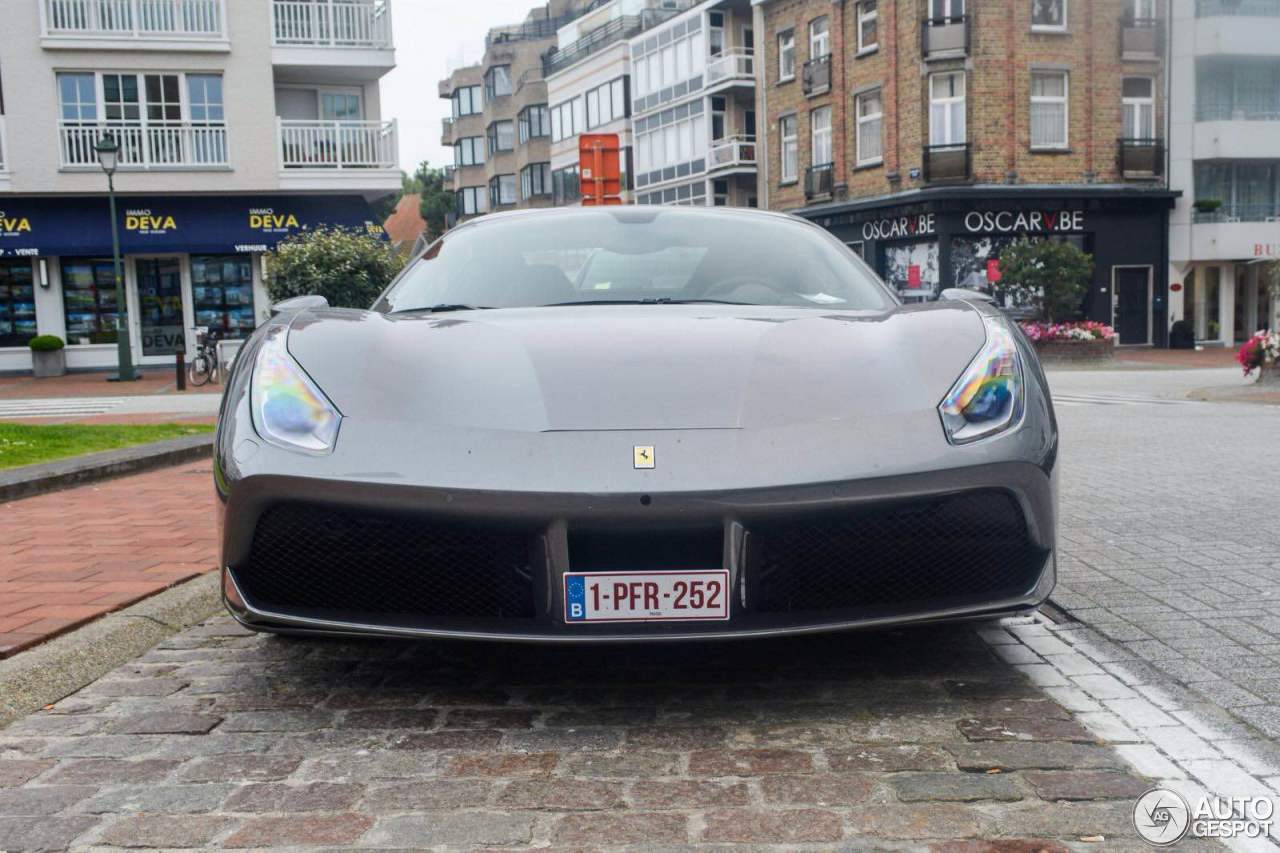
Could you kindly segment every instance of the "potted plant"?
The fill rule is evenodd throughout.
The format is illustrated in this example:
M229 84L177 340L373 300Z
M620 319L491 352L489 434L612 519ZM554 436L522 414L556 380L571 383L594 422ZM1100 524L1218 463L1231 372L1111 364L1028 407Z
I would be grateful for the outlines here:
M60 376L66 374L65 343L60 337L53 335L39 335L30 339L28 346L32 354L33 373L36 378L46 378Z
M1273 385L1280 385L1280 333L1263 330L1257 332L1242 345L1237 353L1237 361L1241 364L1246 378L1255 370L1259 371L1258 384Z
M1197 212L1204 214L1210 214L1216 212L1222 205L1222 201L1218 199L1207 198L1205 199L1198 199L1192 203Z

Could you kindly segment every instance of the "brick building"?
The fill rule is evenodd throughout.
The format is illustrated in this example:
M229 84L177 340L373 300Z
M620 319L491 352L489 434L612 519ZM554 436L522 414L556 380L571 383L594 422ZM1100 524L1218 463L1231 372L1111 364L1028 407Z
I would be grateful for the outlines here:
M855 249L908 299L929 299L946 287L988 288L999 271L994 261L1005 244L1024 234L1073 241L1095 258L1094 284L1084 306L1087 317L1117 324L1122 343L1163 343L1167 333L1168 212L1176 196L1165 185L1165 23L1154 0L991 0L976 7L964 0L755 0L761 133L760 204L775 209L796 211L826 226Z

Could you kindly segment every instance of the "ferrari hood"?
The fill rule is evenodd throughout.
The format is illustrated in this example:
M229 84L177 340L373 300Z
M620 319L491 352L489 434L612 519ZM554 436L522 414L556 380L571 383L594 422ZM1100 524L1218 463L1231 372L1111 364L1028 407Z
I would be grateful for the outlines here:
M288 350L346 417L390 419L417 424L522 431L763 428L795 423L932 412L985 340L980 314L963 303L943 302L871 314L818 312L811 309L703 305L589 306L392 315L337 309L306 310L292 320Z

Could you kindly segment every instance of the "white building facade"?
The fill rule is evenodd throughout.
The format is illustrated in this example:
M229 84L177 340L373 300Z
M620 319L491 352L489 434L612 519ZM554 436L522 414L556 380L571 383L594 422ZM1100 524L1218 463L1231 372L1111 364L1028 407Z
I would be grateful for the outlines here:
M396 123L382 118L378 80L395 66L389 0L7 0L0 38L0 372L30 369L26 340L38 332L65 339L71 369L114 366L117 316L106 183L92 146L107 135L121 144L120 165L115 177L129 328L135 364L171 365L177 352L192 352L195 325L209 327L230 338L245 337L267 314L261 256L286 235L325 223L379 231L367 202L400 188Z
M1280 37L1280 0L1171 0L1172 22L1169 53L1170 101L1169 135L1170 187L1183 193L1170 219L1170 321L1187 320L1199 342L1232 346L1248 338L1256 329L1280 326L1276 298L1269 291L1265 273L1271 263L1280 259Z

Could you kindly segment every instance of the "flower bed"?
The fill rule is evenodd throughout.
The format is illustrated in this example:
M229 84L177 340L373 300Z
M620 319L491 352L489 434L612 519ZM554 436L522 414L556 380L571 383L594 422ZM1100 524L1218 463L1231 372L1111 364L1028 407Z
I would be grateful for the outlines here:
M1245 376L1249 376L1255 370L1259 370L1259 383L1280 385L1280 333L1263 330L1257 332L1241 346L1237 353L1237 361L1241 364Z
M1050 324L1035 322L1023 322L1021 327L1034 346L1042 361L1085 361L1104 360L1113 358L1116 333L1109 325L1092 321Z

